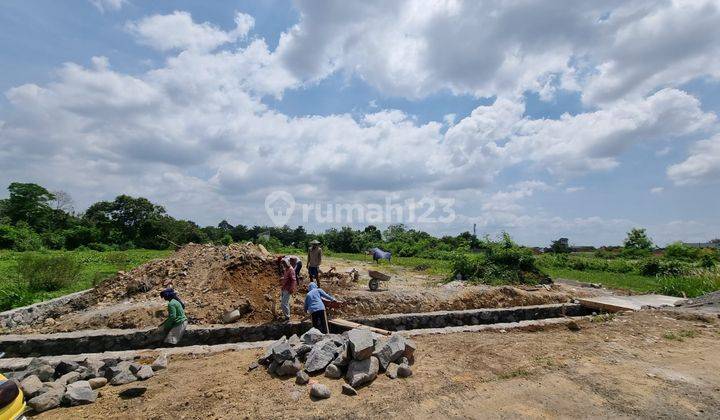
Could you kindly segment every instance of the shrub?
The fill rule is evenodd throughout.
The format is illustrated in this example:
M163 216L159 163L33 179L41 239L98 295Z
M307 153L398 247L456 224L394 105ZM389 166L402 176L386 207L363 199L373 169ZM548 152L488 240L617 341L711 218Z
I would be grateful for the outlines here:
M5 311L17 307L25 306L32 303L32 296L28 290L27 285L17 280L5 280L0 288L0 311Z
M127 253L119 251L115 251L111 252L108 252L103 256L105 261L109 264L113 266L117 270L126 270L130 266L131 260Z
M42 249L43 245L42 240L38 234L28 227L20 226L0 225L0 249L12 249L18 251L36 251Z
M660 259L653 257L649 257L644 259L640 262L639 267L640 274L647 276L653 276L657 275L660 271Z
M700 254L701 250L697 248L693 248L685 245L680 242L676 242L667 246L664 253L664 256L669 259L688 260L694 260L698 258Z
M31 292L46 291L55 291L71 285L76 281L83 266L70 256L62 254L58 255L25 254L18 260L18 272L23 280L27 283L28 288Z

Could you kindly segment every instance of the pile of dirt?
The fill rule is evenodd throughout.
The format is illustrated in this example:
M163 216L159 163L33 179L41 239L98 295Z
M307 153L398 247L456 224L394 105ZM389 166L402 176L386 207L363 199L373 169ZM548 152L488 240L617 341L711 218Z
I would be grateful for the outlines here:
M720 291L715 291L701 296L683 301L675 307L679 310L702 312L711 314L714 313L720 315Z

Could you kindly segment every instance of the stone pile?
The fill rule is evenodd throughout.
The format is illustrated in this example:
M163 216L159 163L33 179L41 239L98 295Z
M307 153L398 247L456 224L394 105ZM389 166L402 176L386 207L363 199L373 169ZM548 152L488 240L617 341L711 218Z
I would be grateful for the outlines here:
M42 412L62 406L74 406L94 403L98 396L97 390L108 384L115 385L121 385L136 381L144 381L154 376L155 372L166 368L168 363L166 355L160 355L151 365L141 364L130 361L123 361L119 359L103 359L89 358L81 362L67 361L61 361L54 365L37 358L32 360L24 371L14 373L9 377L18 382L27 402L28 407L36 413Z
M344 378L343 393L347 395L357 395L357 388L368 385L382 372L392 379L411 376L414 359L415 345L413 341L398 334L385 337L364 329L353 329L342 334L324 334L313 327L301 336L294 335L289 338L284 337L270 345L258 362L250 366L251 371L259 365L266 366L269 373L281 377L295 376L297 384L304 385L310 381L310 376L322 373L329 379L339 379ZM310 390L310 396L319 399L330 397L330 390L323 384L313 383Z

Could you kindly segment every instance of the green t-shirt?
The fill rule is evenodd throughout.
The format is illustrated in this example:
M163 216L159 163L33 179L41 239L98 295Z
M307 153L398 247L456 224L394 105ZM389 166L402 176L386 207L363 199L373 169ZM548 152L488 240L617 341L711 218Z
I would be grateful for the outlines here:
M184 310L180 302L175 299L171 299L168 303L168 317L164 324L164 329L169 330L187 320Z

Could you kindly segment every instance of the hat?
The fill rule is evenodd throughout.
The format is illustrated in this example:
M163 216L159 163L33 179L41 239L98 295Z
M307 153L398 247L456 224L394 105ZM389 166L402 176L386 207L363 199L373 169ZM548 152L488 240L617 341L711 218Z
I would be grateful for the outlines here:
M317 240L313 240L311 241L310 242L311 245L317 245L321 243Z

